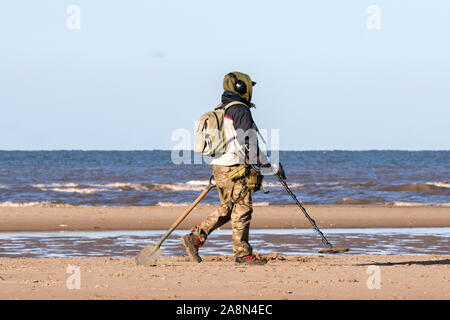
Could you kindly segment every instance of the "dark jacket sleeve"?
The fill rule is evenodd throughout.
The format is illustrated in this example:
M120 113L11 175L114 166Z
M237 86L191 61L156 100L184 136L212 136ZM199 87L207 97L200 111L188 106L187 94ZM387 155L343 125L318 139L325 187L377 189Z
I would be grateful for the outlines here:
M258 143L257 135L255 130L247 131L250 129L254 129L254 121L252 117L251 112L248 107L241 105L234 105L226 110L225 115L233 121L233 125L235 130L238 134L237 140L241 146L245 146L244 150L251 163L260 165L262 161L265 164L267 157L261 157L261 152L259 148ZM254 135L255 145L250 145L249 141L250 141L249 135ZM245 136L239 138L239 133L245 133Z
M233 122L234 129L237 131L239 129L243 130L245 133L248 129L253 128L253 126L254 122L250 111L249 108L243 105L236 105L232 106L226 110L225 115L229 117Z

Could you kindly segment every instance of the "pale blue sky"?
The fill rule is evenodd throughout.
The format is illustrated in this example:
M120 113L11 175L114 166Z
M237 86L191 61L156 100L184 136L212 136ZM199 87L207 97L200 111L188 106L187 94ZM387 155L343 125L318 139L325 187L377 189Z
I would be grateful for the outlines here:
M220 102L223 75L231 71L247 72L258 83L254 91L254 117L260 128L279 128L281 150L350 149L450 149L450 1L372 0L272 1L255 0L237 1L188 1L18 0L0 2L0 149L120 149L171 149L176 143L171 141L172 130L183 127L192 131L194 120ZM81 7L81 30L68 30L66 8L72 4ZM369 30L366 26L368 5L378 5L381 9L381 30Z

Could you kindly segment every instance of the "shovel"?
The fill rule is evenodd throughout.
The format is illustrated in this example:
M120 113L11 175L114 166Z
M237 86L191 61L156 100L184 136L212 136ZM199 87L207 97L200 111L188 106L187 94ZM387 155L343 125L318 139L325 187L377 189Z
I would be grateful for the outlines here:
M161 245L196 206L206 195L209 191L216 187L215 183L213 183L213 176L211 176L208 186L205 189L186 210L173 224L167 232L163 236L154 247L151 243L145 247L135 258L137 265L149 265L153 263L163 254L163 250L159 249Z

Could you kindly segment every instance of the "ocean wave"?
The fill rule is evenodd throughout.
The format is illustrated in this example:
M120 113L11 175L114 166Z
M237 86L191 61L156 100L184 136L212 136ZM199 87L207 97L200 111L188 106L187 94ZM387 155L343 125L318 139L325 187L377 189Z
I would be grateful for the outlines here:
M57 183L53 183L51 184L38 184L32 185L33 187L41 189L46 188L44 189L53 188L74 188L79 186L79 184L73 183L63 183L65 184Z
M102 192L121 191L202 191L207 186L208 182L202 183L195 181L189 181L186 183L169 183L165 184L159 183L154 184L138 183L128 183L118 182L102 184L90 184L82 185L73 183L63 184L59 184L55 183L51 184L37 184L32 186L44 191L48 191L68 193L79 193L86 194Z
M113 182L115 183L99 184L91 184L90 186L103 188L101 189L104 191L147 191L152 190L151 186L150 184L136 183L131 183Z
M208 180L191 180L184 183L156 183L152 184L140 183L119 183L97 184L93 184L92 186L111 189L118 189L121 191L131 190L136 191L202 191L208 186L209 182ZM263 186L267 188L283 188L279 183L263 183ZM293 183L288 185L293 188L305 186L302 184Z
M414 202L398 201L388 202L389 205L398 206L410 207L413 206L434 206L449 207L450 205L450 203L432 203Z
M446 189L449 188L449 184L441 182L428 182L424 184L411 184L397 185L384 187L379 190L384 191L391 191L395 192L410 191L422 192L433 191L441 191Z
M0 202L0 207L42 207L53 206L51 207L58 206L71 206L69 205L63 204L50 201L45 201L25 202L14 202L9 201L5 202Z
M257 206L255 207L262 206L268 206L271 204L268 202L253 202L253 206Z
M190 203L183 203L167 202L159 202L155 205L157 206L166 207L186 207L190 205Z
M186 207L192 204L190 203L185 203L167 202L159 202L155 205L163 207ZM253 206L268 206L271 204L268 202L253 202ZM212 205L217 205L215 204L201 204L209 206Z
M382 199L365 199L345 198L341 198L334 203L339 204L346 204L365 205L369 204L374 205L380 205L399 206L403 207L422 206L435 206L446 207L450 206L450 203L431 203L419 202L397 201L386 201Z
M153 184L153 188L156 190L161 191L203 191L207 185L192 184L186 183L176 183L172 184L168 183L170 184Z
M192 180L185 183L156 183L152 184L144 183L122 183L120 182L104 184L92 184L92 186L97 187L106 188L110 191L118 190L121 191L202 191L209 183L209 181Z
M450 183L448 182L426 182L427 185L430 185L435 186L441 188L450 188Z
M63 184L57 183L54 183L50 184L36 184L32 186L39 189L42 191L50 191L62 193L74 193L89 194L99 192L106 191L106 189L93 188L89 187L84 187L78 184L74 183L67 183Z
M321 185L332 186L341 184L341 182L334 181L330 181L328 182L315 182L310 184L315 185Z
M189 185L208 186L207 185L209 184L209 180L191 180L185 183Z
M185 191L202 191L209 185L209 180L191 180L184 183L180 182L174 183L140 183L124 182L98 183L92 184L62 183L40 184L31 185L43 191L50 191L64 193L75 193L88 194L101 192L122 191L174 191L178 192ZM278 183L263 183L264 188L282 188L282 186ZM292 183L288 185L292 188L303 187L305 184L296 183Z
M262 185L267 188L283 188L283 186L279 183L264 183L263 181ZM291 188L297 188L305 186L304 184L298 183L288 183L288 186Z
M49 188L48 190L50 191L64 193L74 193L89 194L93 193L106 191L106 189L88 188Z
M383 200L371 199L364 199L346 198L342 198L336 201L338 202L335 203L342 204L381 204L385 202Z
M33 187L45 192L84 194L91 194L109 192L134 191L141 192L182 192L189 191L200 192L204 190L210 182L207 180L190 180L186 182L164 183L117 182L103 183L86 183L82 184L72 182L64 183L34 184ZM449 191L450 183L446 182L438 181L436 182L428 182L420 184L387 185L378 187L377 190L393 192L426 192L433 194L446 195ZM310 195L320 195L329 192L334 192L336 189L323 190L323 182L311 184L295 183L288 184L292 189L308 187ZM349 197L339 199L337 203L369 204L374 203L380 203L380 200L362 200ZM276 182L263 183L263 187L269 189L282 189L282 185ZM355 183L344 186L349 188L360 187L371 187L376 184L371 183ZM337 183L331 181L328 186L335 188ZM8 188L0 184L0 191L3 192L3 188ZM316 188L311 185L321 185Z
M371 182L367 182L365 183L353 183L345 185L346 187L357 188L364 188L377 186L377 184Z

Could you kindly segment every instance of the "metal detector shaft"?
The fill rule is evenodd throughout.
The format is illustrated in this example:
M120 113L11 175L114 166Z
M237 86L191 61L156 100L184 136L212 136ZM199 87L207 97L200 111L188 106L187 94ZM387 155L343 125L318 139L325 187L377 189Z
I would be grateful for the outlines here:
M293 199L297 205L302 211L311 224L314 228L314 230L318 232L321 237L322 243L326 245L329 249L330 248L334 247L332 245L326 238L317 226L315 222L309 215L306 210L298 200L297 198L293 193L279 173L276 174L280 182L286 190L288 193Z

